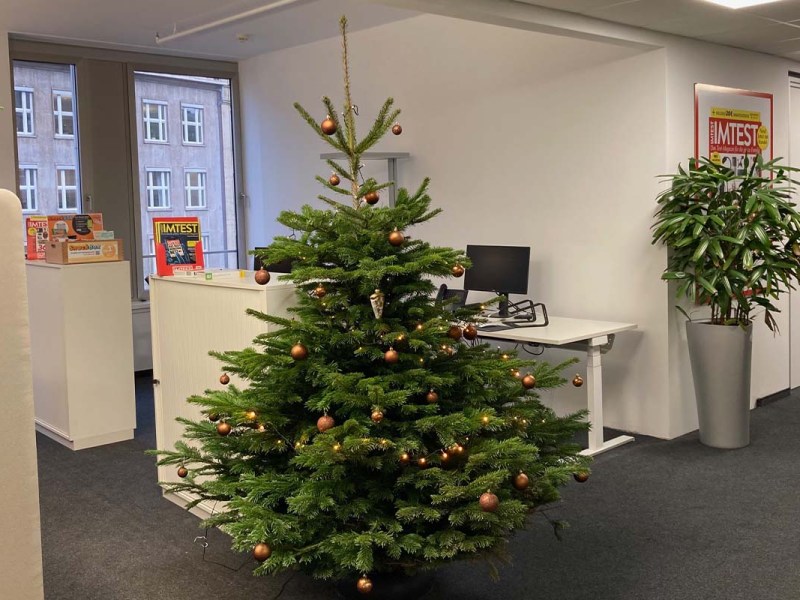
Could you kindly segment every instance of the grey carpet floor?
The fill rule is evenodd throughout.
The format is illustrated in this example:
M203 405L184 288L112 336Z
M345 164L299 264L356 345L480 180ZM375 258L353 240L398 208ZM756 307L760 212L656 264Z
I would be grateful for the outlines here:
M547 511L550 517L571 523L559 542L545 518L534 515L527 530L517 533L509 543L513 564L502 569L500 582L492 582L481 564L459 563L440 570L431 600L670 600L674 599L733 600L800 600L800 468L800 395L794 395L753 411L751 447L735 451L717 451L700 446L694 433L669 442L644 438L597 458L592 477L586 484L570 484L564 491L563 502ZM40 435L38 441L46 600L161 600L246 599L273 600L288 577L257 578L250 576L251 561L235 571L248 558L230 551L225 536L212 530L204 563L200 546L192 540L203 533L196 518L160 496L153 459L142 452L155 446L152 399L148 378L137 379L138 431L134 440L75 453ZM288 582L280 600L323 600L337 597L330 587L297 574Z

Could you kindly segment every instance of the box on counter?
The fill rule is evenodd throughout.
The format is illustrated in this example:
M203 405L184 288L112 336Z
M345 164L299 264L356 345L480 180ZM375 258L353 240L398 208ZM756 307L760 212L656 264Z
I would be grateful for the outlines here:
M47 263L66 264L79 264L118 261L123 259L123 253L122 240L61 240L47 242L45 249L45 259Z
M103 220L102 213L91 213L87 214L71 214L47 215L50 239L54 240L58 239L87 240L94 239L94 230L103 230Z

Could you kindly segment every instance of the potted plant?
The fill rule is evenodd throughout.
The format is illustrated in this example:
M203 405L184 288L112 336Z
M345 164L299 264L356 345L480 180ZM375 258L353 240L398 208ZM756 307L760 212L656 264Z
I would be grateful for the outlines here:
M661 243L668 247L668 263L661 279L678 282L677 297L687 297L692 303L710 306L710 319L692 320L683 308L677 307L687 318L687 335L698 410L701 443L718 448L739 448L749 444L749 431L752 319L762 314L767 327L777 333L774 314L780 310L774 304L781 293L791 289L800 269L800 217L792 200L794 182L789 174L797 169L778 165L779 158L767 162L759 154L754 158L746 157L737 171L705 159L690 159L688 171L679 165L678 173L667 176L671 185L657 197L658 207L652 244Z

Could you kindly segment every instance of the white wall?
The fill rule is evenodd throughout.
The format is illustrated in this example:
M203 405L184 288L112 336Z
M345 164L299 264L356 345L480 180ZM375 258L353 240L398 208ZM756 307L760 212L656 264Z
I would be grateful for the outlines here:
M354 97L366 127L385 96L393 94L403 112L404 135L383 141L380 150L409 150L413 158L400 164L400 184L414 188L425 175L431 176L433 201L446 212L414 233L436 243L463 247L468 243L531 245L532 249L531 295L547 303L553 314L641 323L641 331L619 336L614 350L604 357L607 424L664 437L668 435L667 300L657 275L663 267L665 252L649 246L649 228L657 182L654 177L665 165L665 52L652 52L432 16L423 16L351 34ZM293 112L295 99L323 119L320 97L325 92L339 104L341 85L338 38L251 58L241 64L245 167L251 204L249 220L251 245L266 243L277 233L285 233L274 221L279 210L313 202L319 189L312 176L326 173L318 155L327 148ZM568 387L548 395L561 411L585 406L584 391ZM544 358L557 361L565 355L548 351Z

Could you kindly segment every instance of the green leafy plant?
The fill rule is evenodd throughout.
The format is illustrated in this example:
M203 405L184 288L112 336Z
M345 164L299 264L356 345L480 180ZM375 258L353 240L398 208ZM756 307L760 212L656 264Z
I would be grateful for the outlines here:
M657 197L658 206L652 244L662 243L669 248L668 263L661 279L680 281L676 295L711 307L711 324L749 326L754 311L763 307L765 323L773 332L778 328L773 313L780 312L774 303L782 292L792 289L800 267L800 217L792 200L794 180L789 175L797 169L778 164L779 158L767 162L759 155L754 158L746 157L738 171L719 165L706 158L690 159L688 171L679 165L678 173L666 176L672 185Z

